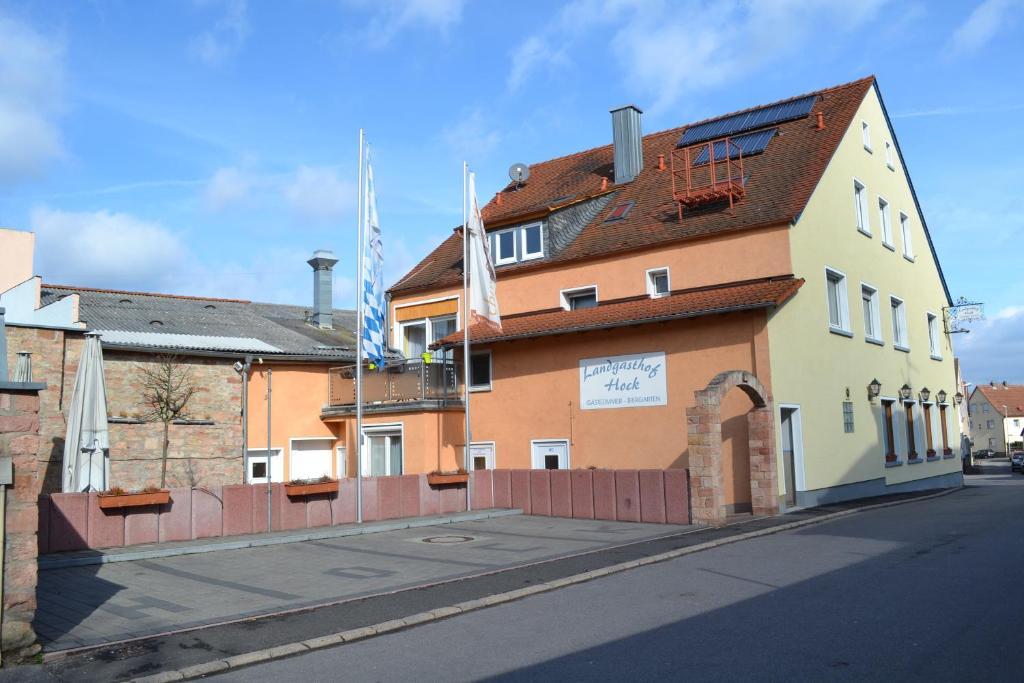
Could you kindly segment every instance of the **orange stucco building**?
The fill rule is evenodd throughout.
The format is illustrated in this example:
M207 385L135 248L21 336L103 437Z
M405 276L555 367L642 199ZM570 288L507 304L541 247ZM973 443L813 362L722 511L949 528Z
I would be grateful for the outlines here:
M955 484L951 451L946 409L950 343L940 337L937 313L951 300L873 78L866 79L670 130L641 135L641 111L632 105L611 111L614 143L536 164L496 193L482 210L502 318L501 328L471 325L470 377L463 377L463 239L460 227L388 290L388 342L395 356L384 368L364 372L363 474L378 475L488 468L689 468L693 520L717 522L734 512L770 513L786 506ZM338 450L330 474L356 472L355 384L351 368L280 370L281 381L290 382L282 439L302 430ZM864 338L857 342L859 302L850 315L845 271L839 264L863 277ZM890 200L879 197L882 250L876 250L868 220L866 183L884 189ZM259 447L259 378L254 374L250 392L250 447ZM893 346L886 348L877 283L885 283L892 315ZM895 259L888 201L899 201L903 259ZM462 386L469 380L471 443L466 445ZM871 155L870 124L883 131L885 155ZM301 445L282 443L291 478ZM897 425L890 391L904 383ZM933 384L938 400L924 387L917 397L909 389ZM814 367L815 382L800 366Z

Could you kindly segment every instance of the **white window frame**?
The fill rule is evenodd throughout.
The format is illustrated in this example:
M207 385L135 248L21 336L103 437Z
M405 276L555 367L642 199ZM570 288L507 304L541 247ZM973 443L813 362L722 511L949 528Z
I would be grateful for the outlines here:
M895 166L894 145L890 141L886 140L885 143L885 159L887 167L891 170L895 171Z
M538 466L538 462L535 458L535 453L534 448L536 444L551 443L564 443L566 447L566 465L564 469L568 470L572 468L571 453L571 443L569 439L563 438L547 438L543 439L531 439L530 443L531 463L531 469L547 469L542 466Z
M867 236L872 236L867 198L867 189L865 184L854 176L854 193L855 213L858 231Z
M524 225L519 228L520 234L520 261L527 261L544 257L544 250L545 246L544 241L543 222L536 222ZM540 236L540 251L535 253L531 253L527 251L527 245L526 230L537 226Z
M498 230L491 233L493 236L493 248L492 252L495 266L511 264L517 262L519 241L518 228L511 228L509 229ZM500 253L500 236L508 233L512 234L513 253L511 257L502 257Z
M890 313L892 318L893 328L893 347L899 351L910 352L909 341L909 331L907 327L906 305L903 299L894 295L890 295ZM893 303L899 304L894 310Z
M485 470L492 470L496 469L496 441L472 441L471 445L469 465L469 470L473 472L472 451L472 446L490 446L491 452L489 458L485 457Z
M862 140L864 149L870 153L873 153L871 142L870 124L865 120L861 120L862 128Z
M891 250L895 250L893 239L891 216L892 211L890 203L883 197L879 194L878 199L878 205L882 236L882 242L885 247Z
M493 383L493 366L492 351L488 349L489 350L471 351L471 361L470 366L472 369L472 357L476 356L487 355L489 369L488 374L489 381L486 385L480 384L470 384L469 390L472 392L476 392L491 391Z
M886 454L885 452L886 444L885 403L892 403L893 407L892 435L893 449L896 460L891 463L885 463L889 468L904 464L902 445L900 435L905 432L905 418L900 409L903 404L901 398L885 396L878 396L879 432L882 439L883 460ZM900 427L901 420L904 427Z
M398 309L417 306L445 301L456 300L456 328L461 330L461 297L457 295L449 296L437 297L398 304L394 304L393 308L394 312L392 319L392 326L391 330L392 342L392 347L398 349L402 349L404 338L401 329L403 325L410 324L414 324L421 320L425 320L425 318L420 318L412 320L399 322L396 318ZM443 314L446 316L451 314Z
M287 471L287 482L297 478L293 475L294 453L294 443L300 441L327 441L331 442L331 454L336 457L335 446L338 440L335 436L296 437L290 437L288 445L289 454Z
M570 297L574 295L586 292L593 291L597 303L600 304L600 299L597 284L563 289L559 292L561 307L565 310L572 310L569 301Z
M280 446L271 446L270 450L271 454L270 456L271 462L267 463L267 468L271 483L282 483L285 479L285 473L283 452L284 448ZM245 454L245 483L250 484L267 484L267 477L255 478L251 477L251 465L254 460L258 462L268 460L267 455L263 455L253 456L249 454L253 451L267 453L267 447L263 447L247 448ZM281 477L280 481L274 477L273 465L275 457L280 465Z
M460 329L459 321L459 317L457 313L446 313L444 314L400 322L398 325L396 346L401 352L404 357L411 358L410 356L406 356L406 349L404 345L404 334L405 328L422 325L424 326L425 340L425 352L430 354L431 339L433 335L433 325L435 321L447 320L454 318L456 331Z
M826 308L829 331L843 336L852 337L852 332L850 328L848 297L848 284L846 274L832 267L826 266L825 270L826 280ZM837 287L837 304L839 308L837 312L839 320L838 326L833 324L831 318L831 300L829 296L828 287L833 278L838 278Z
M645 274L648 295L652 298L656 298L671 295L671 281L670 270L668 266L656 268L646 269ZM665 276L668 284L666 293L659 293L656 291L655 276L662 274L663 272Z
M880 310L880 295L878 289L869 283L860 282L862 307L863 309L863 298L865 291L870 291L870 314L872 325L876 334L872 335L869 334L867 324L865 324L864 333L866 342L878 345L884 345L884 339L882 332Z
M930 357L934 360L942 361L941 341L938 316L930 311L926 311L926 320L928 327Z
M901 236L903 244L903 257L912 263L915 259L911 233L912 227L909 215L901 211L899 217L901 228Z
M402 458L401 467L402 471L399 475L405 472L406 442L404 434L404 422L396 423L363 425L362 464L361 470L363 478L368 478L372 476L399 476L390 472L390 453L385 459L385 465L386 471L384 475L370 475L370 461L371 457L368 436L383 433L388 436L397 432L402 441Z
M345 445L336 445L335 449L336 473L336 477L339 479L347 478L347 449Z

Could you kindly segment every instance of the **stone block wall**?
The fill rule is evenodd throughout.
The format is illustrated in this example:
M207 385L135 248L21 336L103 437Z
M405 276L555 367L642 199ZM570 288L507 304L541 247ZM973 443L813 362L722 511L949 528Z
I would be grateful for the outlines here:
M185 357L181 360L190 368L199 391L191 400L189 412L192 418L212 421L213 425L171 425L168 470L168 486L214 486L243 483L244 465L242 454L241 379L231 366L234 360L223 358ZM65 412L70 404L79 361L85 343L82 332L7 326L9 364L13 367L18 352L26 351L32 354L33 380L46 383L49 388L40 395L39 421L40 425L38 458L43 493L61 491L63 453L66 424ZM128 489L140 488L159 482L162 426L158 424L118 424L117 417L130 419L143 415L140 364L155 362L155 355L105 349L104 366L108 400L108 415L116 420L110 425L111 484Z
M38 649L32 623L36 607L38 500L44 478L37 455L40 449L40 398L37 391L0 389L0 455L11 456L13 463L14 485L6 487L6 503L4 512L3 615L0 627L0 641L5 659L24 659L34 654Z
M188 357L180 360L188 368L198 390L189 403L187 413L192 420L210 421L214 424L171 425L167 486L216 486L244 483L244 464L242 455L241 378L233 369L231 359ZM162 430L161 423L121 424L114 422L110 426L112 484L127 488L136 488L159 483ZM133 419L144 415L141 366L156 363L156 357L149 354L104 351L109 417Z

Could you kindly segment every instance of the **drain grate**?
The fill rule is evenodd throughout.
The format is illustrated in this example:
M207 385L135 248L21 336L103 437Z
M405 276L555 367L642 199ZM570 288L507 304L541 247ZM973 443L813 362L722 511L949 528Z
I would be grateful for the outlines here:
M434 544L453 544L464 543L476 540L473 536L449 535L445 535L443 536L438 536L423 538L422 542Z

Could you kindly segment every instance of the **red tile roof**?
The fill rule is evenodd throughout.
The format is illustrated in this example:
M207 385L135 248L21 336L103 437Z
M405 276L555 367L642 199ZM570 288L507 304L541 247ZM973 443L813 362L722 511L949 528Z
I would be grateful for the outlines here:
M1004 386L998 382L994 387L990 384L980 384L976 387L994 408L998 413L1003 414L1003 406L1006 406L1006 417L1024 417L1024 385L1010 385Z
M873 76L850 83L815 92L818 97L813 109L824 113L825 129L817 130L814 116L776 125L779 134L770 142L764 153L743 159L749 179L745 196L732 211L694 211L679 221L671 190L671 171L658 169L658 155L665 156L666 166L670 167L671 154L686 126L647 135L643 138L644 169L633 182L614 185L612 144L532 165L529 180L518 189L508 186L481 211L487 227L496 227L543 215L574 202L615 191L616 196L565 249L553 257L500 268L497 275L563 262L648 247L678 240L770 225L789 224L804 208L867 91L875 84ZM461 278L462 236L455 232L390 289L395 292L456 284ZM625 201L637 202L624 220L605 223L608 214Z
M571 310L556 309L503 317L501 330L488 325L477 324L470 327L470 337L472 342L493 342L642 324L721 313L779 306L796 293L805 281L790 276L678 291L660 298L638 297L602 303L594 308ZM463 340L463 333L459 331L440 340L434 347L459 345Z

